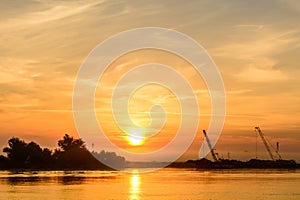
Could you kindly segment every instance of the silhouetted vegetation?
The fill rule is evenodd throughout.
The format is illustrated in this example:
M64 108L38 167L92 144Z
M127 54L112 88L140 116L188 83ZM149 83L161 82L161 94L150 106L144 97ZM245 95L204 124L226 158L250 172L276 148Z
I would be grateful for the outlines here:
M222 159L217 162L213 162L204 158L203 159L197 160L189 160L185 162L175 162L170 164L169 167L176 168L187 168L208 169L295 169L300 167L294 160L262 160L252 159L248 161L242 161L234 160Z
M115 168L123 168L125 165L125 158L118 156L113 152L109 152L101 151L100 153L94 152L90 153L87 149L84 143L81 139L75 139L67 134L62 139L58 141L58 148L53 151L47 148L41 148L37 143L33 142L28 143L18 138L12 137L8 142L8 147L3 148L3 152L7 154L7 156L0 156L0 169L36 169L34 170L43 169L69 169L73 170L78 169L111 169L97 160L105 161Z
M124 157L117 156L115 152L109 152L101 151L100 153L96 152L92 152L93 156L102 162L109 164L109 166L113 167L115 169L119 169L125 166L126 161Z

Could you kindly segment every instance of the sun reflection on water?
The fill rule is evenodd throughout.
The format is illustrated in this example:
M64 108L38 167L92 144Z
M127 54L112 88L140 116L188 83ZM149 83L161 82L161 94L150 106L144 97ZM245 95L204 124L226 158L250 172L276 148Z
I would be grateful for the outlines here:
M140 198L140 176L138 171L136 170L135 169L132 173L130 181L130 200L139 200Z

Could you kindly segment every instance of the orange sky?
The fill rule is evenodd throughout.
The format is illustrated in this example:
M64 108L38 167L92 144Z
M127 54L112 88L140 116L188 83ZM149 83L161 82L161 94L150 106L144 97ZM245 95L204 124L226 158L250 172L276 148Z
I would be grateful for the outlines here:
M272 143L280 141L282 157L300 160L299 144L300 114L299 65L300 45L300 3L296 0L269 0L252 3L232 0L220 3L219 1L129 1L62 1L58 2L25 0L26 1L2 1L0 17L0 92L0 147L4 147L10 137L17 136L26 140L35 140L43 146L54 148L57 142L66 132L77 137L72 114L72 91L77 72L84 59L95 46L112 35L122 31L138 27L155 26L173 29L188 35L197 41L205 48L217 65L223 77L227 97L227 112L225 126L216 148L220 155L227 157L229 151L232 158L251 158L255 156L256 135L253 127L259 125ZM109 100L113 86L124 71L141 64L149 62L159 62L173 67L187 77L196 92L201 112L201 122L199 130L207 129L210 117L210 98L203 80L197 76L189 64L175 55L160 51L143 50L120 57L110 67L103 78L104 87L97 88L95 105L98 119L103 124L108 135L117 145L135 151L147 151L155 149L171 139L178 125L178 103L168 90L154 86L149 86L138 91L131 100L130 107L132 118L138 125L146 125L150 121L146 113L152 103L160 103L167 112L167 121L163 131L153 140L145 141L143 145L136 147L131 146L113 122L111 117ZM196 158L203 137L200 130L194 144L184 158ZM267 156L260 140L258 140L259 156L263 158ZM96 144L94 148L101 149L101 145ZM91 149L91 143L86 144Z

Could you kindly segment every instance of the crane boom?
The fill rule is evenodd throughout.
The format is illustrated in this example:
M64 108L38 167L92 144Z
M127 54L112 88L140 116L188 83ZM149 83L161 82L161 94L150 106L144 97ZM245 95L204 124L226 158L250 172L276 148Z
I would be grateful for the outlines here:
M215 162L219 161L218 160L218 159L213 149L210 141L205 130L203 130L203 133L206 139L206 141L210 150L212 156Z
M257 130L266 148L270 156L273 161L275 160L273 155L267 142L266 139L265 139L263 134L260 128L259 127L255 127L255 130Z

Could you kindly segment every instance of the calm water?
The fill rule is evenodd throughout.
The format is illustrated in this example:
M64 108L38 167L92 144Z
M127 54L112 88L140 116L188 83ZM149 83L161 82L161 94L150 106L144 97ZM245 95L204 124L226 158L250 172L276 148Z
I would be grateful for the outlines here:
M276 170L236 170L226 171L222 170L206 171L201 171L181 169L165 169L154 172L148 173L140 173L136 169L131 173L127 173L108 171L87 171L65 172L61 171L14 174L6 171L0 171L0 199L40 199L45 200L66 199L64 200L85 199L91 200L96 199L128 199L132 200L147 199L195 199L212 200L216 199L220 200L225 199L231 200L236 199L262 199L275 200L300 199L300 171Z

